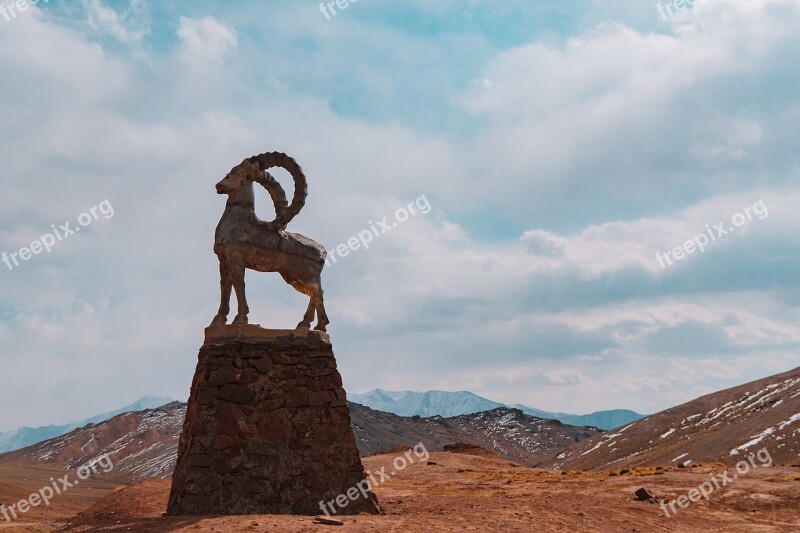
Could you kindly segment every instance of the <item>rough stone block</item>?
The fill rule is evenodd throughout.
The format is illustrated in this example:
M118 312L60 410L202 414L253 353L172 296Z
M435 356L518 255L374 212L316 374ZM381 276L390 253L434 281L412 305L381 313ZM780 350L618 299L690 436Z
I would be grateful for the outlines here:
M365 479L350 421L350 415L329 338L326 334L263 329L252 326L224 326L206 330L206 342L201 349L181 438L168 509L169 515L289 514L318 515L321 503L340 497ZM360 496L338 512L342 514L380 513L375 496L368 492L367 497Z

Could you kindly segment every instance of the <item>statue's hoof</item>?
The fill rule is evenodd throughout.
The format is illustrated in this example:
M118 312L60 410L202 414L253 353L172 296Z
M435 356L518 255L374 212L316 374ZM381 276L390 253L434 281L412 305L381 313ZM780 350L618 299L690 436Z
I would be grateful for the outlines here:
M232 323L233 324L248 324L248 318L249 317L240 315L236 317Z
M309 324L302 322L297 325L296 330L304 331L308 331L310 328L310 324Z
M210 325L210 327L218 327L226 325L227 319L228 318L223 316L217 315L212 321Z
M326 325L319 325L314 328L315 331L326 332L327 332L327 328Z

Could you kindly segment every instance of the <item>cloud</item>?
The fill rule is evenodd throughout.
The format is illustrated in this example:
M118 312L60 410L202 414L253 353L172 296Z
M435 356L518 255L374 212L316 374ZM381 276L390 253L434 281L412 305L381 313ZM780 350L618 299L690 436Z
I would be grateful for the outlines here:
M283 150L300 160L311 182L307 206L290 227L332 248L425 193L433 208L429 215L415 217L324 271L333 342L348 390L467 388L493 399L556 411L585 412L622 406L648 412L798 363L797 180L799 106L792 63L798 17L792 2L712 2L661 29L652 5L644 13L656 22L639 27L612 15L599 27L576 14L545 39L529 30L564 3L519 12L514 39L498 33L509 13L477 26L424 32L368 3L329 21L305 7L148 4L154 27L141 33L136 21L91 1L74 24L57 16L20 17L0 31L0 104L5 193L0 200L0 251L13 250L107 197L117 214L13 272L1 272L0 325L4 370L16 378L0 391L0 401L26 408L2 413L0 428L60 422L119 407L146 393L186 397L201 337L218 304L216 260L211 249L214 227L225 204L212 185L242 158L268 150ZM307 301L275 275L247 273L253 321L272 327L293 327ZM763 199L770 216L750 221L707 249L663 270L654 254L673 249ZM420 3L390 8L431 12L445 25L453 7ZM256 206L264 219L271 215L265 193ZM631 16L639 20L646 9L630 3Z
M89 27L96 31L110 35L125 44L138 44L149 32L149 27L145 21L147 9L145 3L141 0L130 0L128 9L124 12L118 12L107 6L100 0L82 0L88 15L87 20Z
M734 118L721 117L718 123L719 131L723 140L721 144L710 146L705 145L702 141L698 141L693 150L697 156L711 162L718 161L722 162L729 161L738 161L748 157L747 146L759 143L763 137L763 130L757 121Z
M212 17L207 16L199 19L193 19L185 17L180 17L179 27L177 34L181 41L181 54L184 61L188 64L194 66L220 62L228 56L237 46L237 36L235 31Z
M564 253L567 242L565 238L545 230L528 230L522 235L521 240L527 251L534 255L539 255L560 256Z
M530 263L533 271L558 272L577 271L580 278L591 279L633 268L658 278L679 275L674 271L691 267L692 262L703 261L706 265L714 254L732 247L745 254L747 249L776 231L790 240L791 229L800 229L791 209L800 199L800 189L789 188L777 190L758 190L720 196L698 203L667 216L629 221L615 221L587 227L574 234L560 235L544 230L527 230L521 238L521 245L536 258ZM678 259L674 251L678 247L687 247L693 253L684 253L683 259Z
M795 22L799 7L793 2L756 1L697 6L663 32L644 31L611 21L567 40L562 47L536 41L495 54L461 99L465 110L483 125L473 147L473 164L485 177L476 193L516 220L534 217L555 230L595 223L620 213L634 215L674 209L717 195L732 194L752 187L757 175L775 184L787 181L795 169L786 151L798 149L798 135L781 116L798 106L795 96L784 90L786 79L798 76L779 72L783 54L799 46ZM516 191L513 198L490 194L496 175L503 175L503 186ZM781 139L780 148L766 140Z

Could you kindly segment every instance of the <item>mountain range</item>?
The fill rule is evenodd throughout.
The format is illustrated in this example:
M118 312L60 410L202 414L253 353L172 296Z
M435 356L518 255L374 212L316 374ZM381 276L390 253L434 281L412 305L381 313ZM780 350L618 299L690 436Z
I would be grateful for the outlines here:
M607 430L627 424L644 416L629 410L602 411L586 415L576 415L565 413L551 413L519 404L507 405L489 400L467 391L455 392L436 391L420 392L407 391L395 392L377 389L365 394L348 394L348 398L352 401L375 410L400 416L439 417L447 418L504 408L518 409L528 415L538 418L556 420L572 426L589 426ZM39 427L25 427L0 434L0 453L15 451L68 433L75 429L91 424L98 424L122 413L143 411L163 406L175 401L165 397L146 396L135 402L116 410L71 423Z
M24 427L11 431L0 433L0 453L15 451L37 443L63 435L75 429L91 424L96 424L110 419L122 413L141 411L162 406L173 401L169 398L163 398L151 396L146 396L133 403L113 411L97 415L87 419L62 425L56 425L37 427Z
M567 471L593 471L642 467L690 467L697 463L733 465L765 448L775 465L796 465L800 463L800 367L791 371L707 395L607 432L591 427L574 427L555 420L535 417L513 408L499 407L476 413L446 417L401 416L375 410L350 401L351 419L360 453L365 456L423 442L430 451L478 447L515 464ZM126 483L169 477L175 464L178 440L186 410L186 404L174 402L159 408L122 414L100 423L87 425L64 435L10 453L0 454L0 466L64 469L72 470L107 453L114 462L113 480Z
M438 391L419 392L411 391L386 391L379 388L364 394L348 394L348 400L377 410L403 416L416 416L425 417L440 416L445 418L481 412L504 407L516 408L529 415L540 418L556 420L572 426L591 426L606 430L622 426L645 416L632 411L623 409L602 411L584 415L578 415L558 412L554 413L516 404L508 405L492 401L467 391L452 392Z
M479 413L448 418L438 417L404 417L377 411L351 402L349 406L357 445L363 457L382 451L424 443L428 450L442 450L447 446L459 444L482 448L511 461L531 466L576 443L601 433L599 429L568 426L557 421L533 417L518 410L504 407ZM176 462L178 441L186 412L186 404L174 402L158 408L122 414L101 423L88 425L61 436L12 452L0 455L0 465L28 465L74 471L108 453L115 467L108 478L125 484L171 477Z

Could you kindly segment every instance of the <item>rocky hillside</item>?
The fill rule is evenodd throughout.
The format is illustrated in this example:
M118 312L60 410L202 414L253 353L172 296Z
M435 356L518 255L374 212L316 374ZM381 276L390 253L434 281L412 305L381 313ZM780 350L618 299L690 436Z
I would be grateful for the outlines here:
M43 441L63 435L77 428L83 427L89 424L96 424L110 419L120 414L156 408L175 401L168 398L162 398L151 396L146 396L135 402L116 410L98 415L81 421L60 425L55 425L39 427L24 427L11 431L0 433L0 454L21 449Z
M448 418L438 417L403 417L370 409L361 405L350 403L351 415L358 446L363 456L367 456L379 451L423 442L429 450L442 450L445 445L462 442L475 445L492 451L500 456L524 464L535 465L554 452L601 433L599 429L568 426L557 421L538 418L524 414L520 410L503 407L479 413Z
M137 482L150 479L171 477L175 465L178 440L185 415L186 405L175 401L160 408L122 414L100 424L91 424L63 435L20 450L0 455L0 464L34 464L38 467L61 468L74 471L108 453L114 466L113 471L103 477L125 483Z
M525 415L519 410L503 408L481 413L450 418L434 417L429 418L403 417L376 411L351 402L352 421L360 453L365 456L384 450L423 442L429 450L442 450L445 445L463 442L480 446L508 459L525 464L535 464L553 453L581 440L597 435L600 431L593 428L578 428ZM176 402L157 409L124 414L102 423L89 425L62 436L13 452L0 455L0 464L32 464L74 470L107 453L115 466L108 478L127 483L170 477L175 466L178 440L185 415L186 404Z
M687 465L694 462L718 462L734 464L751 453L766 447L775 464L800 464L800 368L788 372L704 396L687 403L650 416L608 433L583 442L547 461L548 467L591 470L637 466L670 465Z

